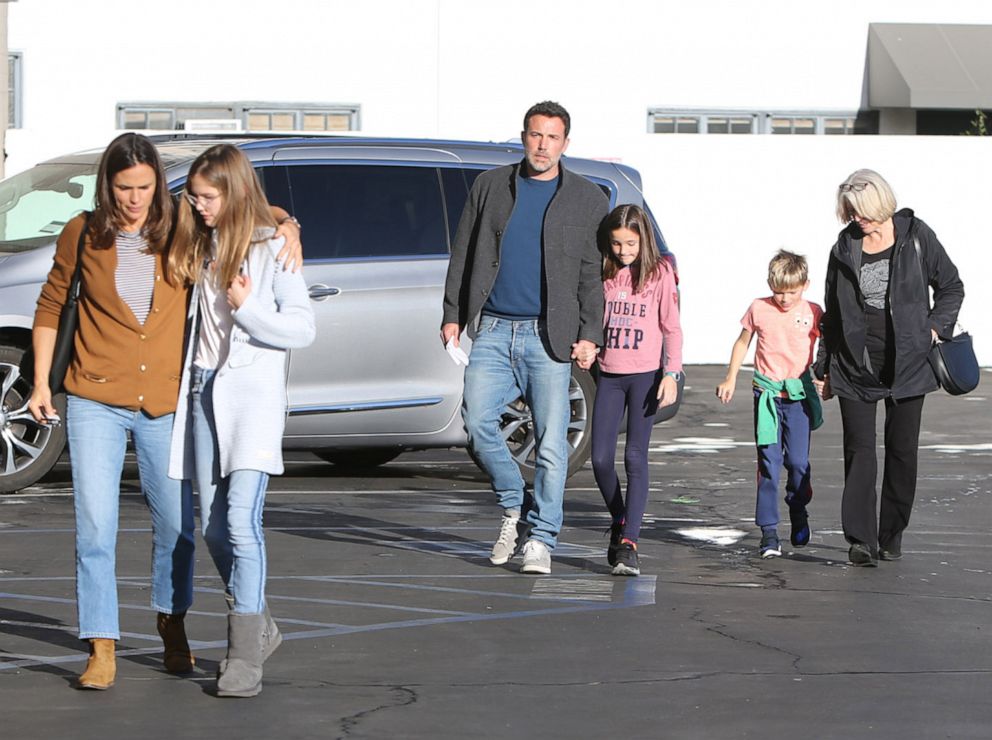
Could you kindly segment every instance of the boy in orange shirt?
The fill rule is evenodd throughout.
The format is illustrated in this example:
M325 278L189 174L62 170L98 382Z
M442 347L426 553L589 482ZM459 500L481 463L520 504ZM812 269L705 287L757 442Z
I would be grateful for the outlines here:
M715 390L722 403L729 403L734 393L737 375L753 337L757 335L753 385L755 428L757 451L757 497L755 521L762 531L759 554L763 558L780 556L782 552L777 532L779 475L783 466L787 473L785 501L789 507L792 546L804 547L812 536L806 508L812 497L809 457L810 433L822 423L820 403L809 372L823 308L802 298L809 285L807 263L804 257L782 250L770 261L767 281L773 295L753 301L741 321L743 328L734 345L726 378Z

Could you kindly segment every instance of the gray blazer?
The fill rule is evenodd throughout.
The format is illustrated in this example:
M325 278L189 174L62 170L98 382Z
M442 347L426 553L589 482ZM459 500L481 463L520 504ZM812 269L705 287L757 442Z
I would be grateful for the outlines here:
M275 257L284 241L270 238L273 232L270 228L266 236L269 240L251 250L243 268L252 281L251 293L235 313L228 355L216 372L213 388L214 409L221 476L228 476L233 470L248 469L274 474L283 473L282 442L287 407L286 384L287 349L309 346L315 338L315 322L304 280L300 272L285 271ZM189 310L189 325L193 327L186 350L178 402L172 436L169 473L173 479L194 478L190 377L198 339L198 285L192 292Z
M601 274L602 258L597 246L597 231L608 210L608 200L602 190L583 177L570 172L562 164L559 185L545 214L543 229L544 293L543 307L549 354L561 362L569 361L572 343L584 339L602 346L604 299ZM474 337L479 316L495 281L499 266L501 238L514 208L516 177L523 162L486 171L476 179L460 220L453 246L446 279L442 323L456 323Z

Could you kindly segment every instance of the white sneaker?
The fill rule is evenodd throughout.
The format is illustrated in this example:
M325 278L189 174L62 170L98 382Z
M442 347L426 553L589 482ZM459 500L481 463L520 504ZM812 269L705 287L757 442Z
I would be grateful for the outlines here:
M502 565L509 561L517 551L517 545L519 537L519 529L520 519L519 514L503 514L499 534L493 546L489 561L495 565Z
M551 574L551 558L550 551L544 543L535 539L528 539L522 548L523 560L520 570L521 573L530 574Z

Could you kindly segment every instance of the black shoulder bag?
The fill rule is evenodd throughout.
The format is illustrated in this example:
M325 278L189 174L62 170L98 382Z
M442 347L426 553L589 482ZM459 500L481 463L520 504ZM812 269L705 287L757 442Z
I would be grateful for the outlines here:
M941 387L950 395L963 395L975 389L980 381L980 370L973 347L972 338L967 332L962 332L947 339L938 337L929 351L928 360ZM929 293L929 282L923 269L919 238L914 234L914 244L918 264L925 288Z
M84 243L88 227L89 213L78 238L75 268L68 290L65 302L61 310L49 377L49 385L53 395L62 391L66 373L74 355L74 344L78 323L78 302L81 286L81 268Z

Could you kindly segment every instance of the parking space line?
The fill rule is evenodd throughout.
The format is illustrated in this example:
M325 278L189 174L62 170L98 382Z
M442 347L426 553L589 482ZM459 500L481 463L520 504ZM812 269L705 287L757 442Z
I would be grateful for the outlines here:
M317 628L284 633L284 640L318 639L341 635L462 623L558 615L652 605L655 600L656 576L646 576L618 581L610 576L599 579L577 574L553 579L530 579L533 590L539 592L551 586L552 595L519 594L475 589L450 588L409 583L391 583L367 577L313 576L302 577L286 576L276 579L283 582L296 579L346 585L364 585L422 591L432 591L557 603L568 601L568 605L495 613L451 612L421 609L439 615L427 618L353 625L316 623ZM13 659L0 663L0 671L39 665L55 665L84 662L87 657L83 651L70 654L54 656L40 656L31 654L7 653L5 657ZM67 604L75 603L72 599L22 594L0 593L0 598L23 599ZM73 626L0 620L0 624L73 631ZM117 655L121 657L161 653L161 646L118 650ZM339 606L338 601L276 595L269 596L274 601L326 603ZM224 647L227 641L191 641L191 648L199 651ZM621 585L621 600L606 602L599 599L608 589L612 595L615 584ZM156 636L140 633L122 633L122 637L158 642ZM151 608L122 603L120 608L150 611ZM299 623L303 621L279 616L279 621L284 624ZM358 603L357 605L378 608L394 608L390 605ZM499 577L520 581L520 576L507 574ZM409 611L419 611L410 607L399 607ZM426 577L406 575L405 579ZM435 579L448 576L426 576ZM357 604L346 602L350 607Z

